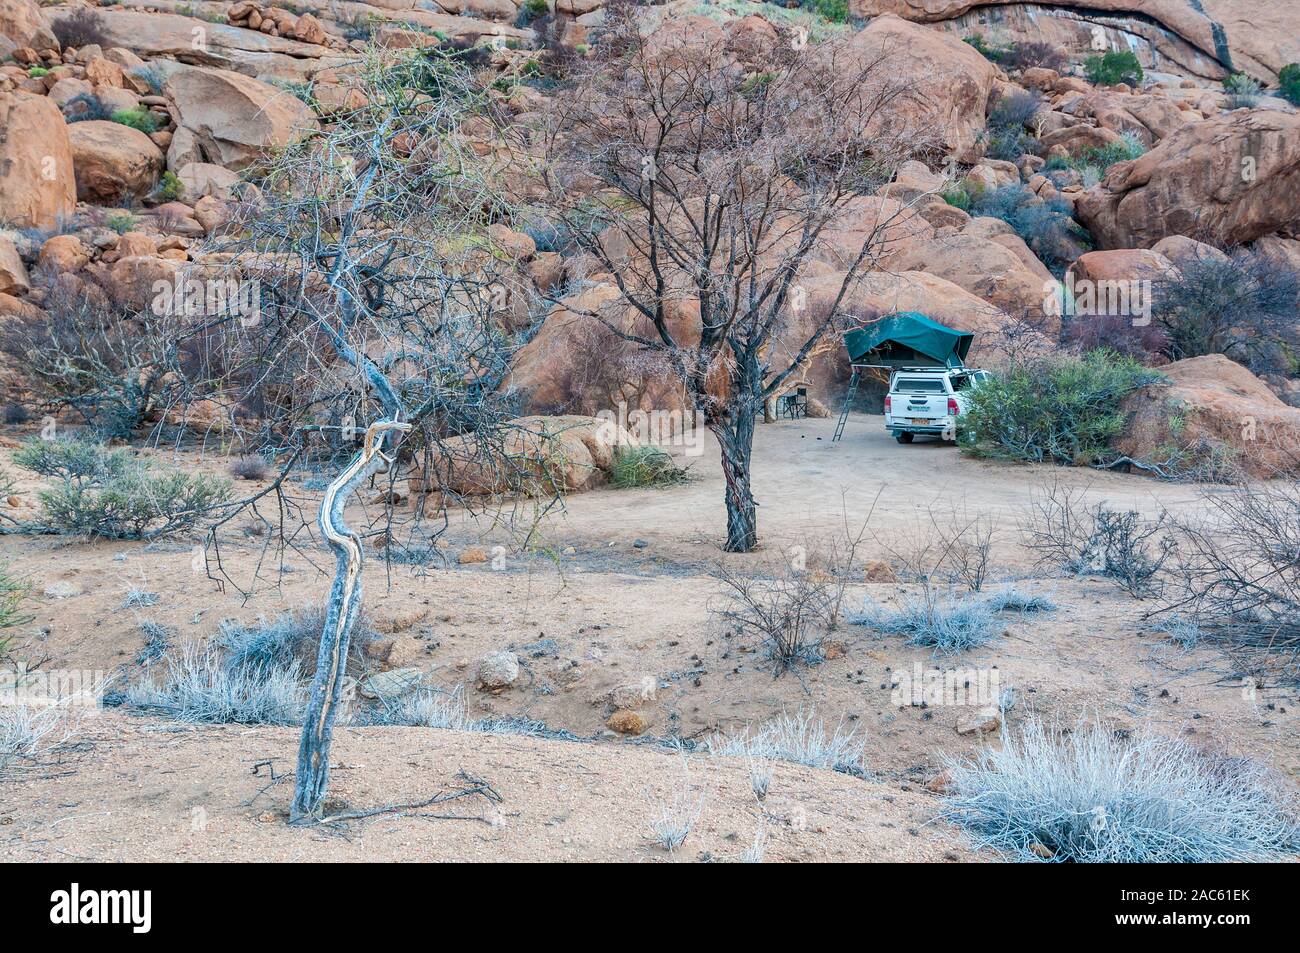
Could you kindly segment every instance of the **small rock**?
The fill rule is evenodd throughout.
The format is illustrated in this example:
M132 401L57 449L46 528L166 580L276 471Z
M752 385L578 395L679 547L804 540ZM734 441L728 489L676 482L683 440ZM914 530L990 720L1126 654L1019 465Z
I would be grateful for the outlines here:
M395 643L393 639L374 639L364 644L363 651L367 658L385 665L389 662Z
M646 719L638 712L627 709L620 709L612 714L606 722L608 728L620 733L631 735L641 735L648 727Z
M936 794L945 794L952 788L952 778L948 772L944 771L936 775L926 782L925 789L930 792Z
M633 541L633 547L637 549L643 549L647 547L649 543L645 540L639 538Z
M518 659L514 652L504 651L488 653L480 660L477 672L477 678L480 689L499 691L509 687L518 679L520 670Z
M879 560L868 560L864 566L863 581L869 584L877 584L898 583L900 580L895 570L889 563Z
M1001 715L998 709L990 706L960 717L956 725L956 730L959 735L987 734L998 730L1002 725Z
M657 696L658 682L653 676L646 675L634 682L628 682L617 686L603 695L600 700L616 709L635 709L648 702L654 702Z
M61 580L53 583L45 587L43 592L44 596L48 598L61 599L73 597L81 594L81 589L73 583L65 580Z
M421 606L405 611L398 611L389 616L375 618L372 623L375 630L386 634L398 633L408 629L427 618L431 609L427 606Z
M422 681L422 671L417 668L404 668L383 672L373 673L365 678L360 687L360 693L367 698L386 700L398 698L417 686Z

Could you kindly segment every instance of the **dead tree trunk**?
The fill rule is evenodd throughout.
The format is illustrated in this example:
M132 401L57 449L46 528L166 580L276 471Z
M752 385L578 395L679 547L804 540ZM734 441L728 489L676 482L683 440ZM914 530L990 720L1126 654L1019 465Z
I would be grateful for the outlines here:
M336 557L336 571L331 590L301 737L290 817L291 823L307 823L320 815L328 783L330 745L341 692L352 628L362 596L363 551L359 537L342 522L346 503L354 489L373 473L384 471L393 461L381 448L386 431L411 429L409 424L389 420L370 425L362 449L328 487L321 504L319 526Z

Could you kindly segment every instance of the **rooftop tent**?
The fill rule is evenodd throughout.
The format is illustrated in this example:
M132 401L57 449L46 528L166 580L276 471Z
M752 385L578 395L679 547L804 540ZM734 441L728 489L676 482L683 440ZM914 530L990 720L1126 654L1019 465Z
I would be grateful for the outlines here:
M900 367L958 367L963 365L973 339L973 334L948 328L917 312L900 312L884 318L868 327L847 332L843 338L853 365Z

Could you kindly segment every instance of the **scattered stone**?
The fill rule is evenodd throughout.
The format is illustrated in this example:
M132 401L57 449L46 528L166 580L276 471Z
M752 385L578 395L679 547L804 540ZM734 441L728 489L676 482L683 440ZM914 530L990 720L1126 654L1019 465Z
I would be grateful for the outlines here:
M421 606L409 610L396 612L389 616L374 619L372 625L376 631L386 634L393 634L407 630L428 617L431 609L427 606Z
M900 579L894 569L889 563L879 560L870 560L865 563L863 578L866 584L878 584L899 583Z
M1001 714L997 708L990 706L962 716L957 721L956 730L959 735L987 734L998 730L1002 724Z
M640 735L647 729L648 723L644 716L635 710L621 709L612 714L606 723L609 728L622 734L633 735Z
M930 792L936 794L944 794L951 790L952 786L952 780L951 776L947 771L943 771L928 780L925 785L925 789Z
M46 598L61 599L68 598L80 595L82 592L81 588L69 581L61 580L50 584L44 588L43 593Z
M520 668L517 656L511 651L498 651L487 654L480 660L477 672L477 679L479 687L484 690L501 691L512 685L519 678Z
M658 681L654 676L646 675L636 681L620 684L602 695L598 700L616 709L636 709L647 703L652 703L657 699Z
M369 699L389 700L398 698L417 686L422 680L423 674L420 669L411 667L369 674L360 684L360 693Z

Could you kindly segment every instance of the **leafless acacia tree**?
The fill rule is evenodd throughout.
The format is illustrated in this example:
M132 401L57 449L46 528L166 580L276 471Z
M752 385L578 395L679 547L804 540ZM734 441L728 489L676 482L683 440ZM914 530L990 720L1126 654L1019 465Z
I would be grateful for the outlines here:
M889 181L898 164L925 146L925 138L888 107L906 90L902 80L890 75L888 50L871 52L840 42L779 44L763 57L761 71L744 66L723 40L689 36L681 24L670 24L647 38L630 19L611 26L601 38L603 54L573 67L548 128L543 175L549 211L622 293L615 306L588 314L625 339L660 356L720 444L728 521L726 551L748 552L757 546L756 506L749 483L755 417L847 319L842 306L860 275L874 265L899 214L878 213L847 242L836 231L856 200ZM817 258L837 258L838 280L828 300L813 308L800 284Z
M500 262L484 244L485 227L500 213L500 188L472 138L497 134L484 92L450 54L375 50L352 73L365 103L272 159L227 243L231 269L260 288L260 309L255 319L221 320L219 348L243 389L228 399L259 402L268 438L282 440L283 477L304 452L305 435L327 432L363 442L325 491L317 526L337 559L300 745L291 820L301 823L319 817L329 778L329 748L341 693L350 634L362 600L363 537L344 523L345 508L356 490L379 473L394 479L398 458L423 450L425 476L448 472L430 462L453 445L462 465L507 466L498 435L507 410L497 392L512 353L528 332L510 332L497 320ZM383 502L385 527L394 519L391 493ZM241 505L266 505L266 490Z

